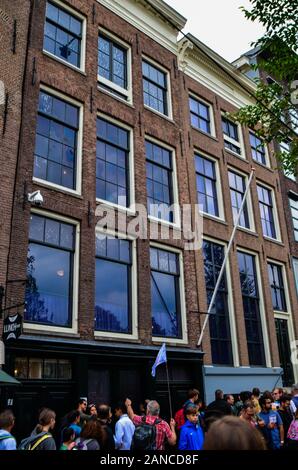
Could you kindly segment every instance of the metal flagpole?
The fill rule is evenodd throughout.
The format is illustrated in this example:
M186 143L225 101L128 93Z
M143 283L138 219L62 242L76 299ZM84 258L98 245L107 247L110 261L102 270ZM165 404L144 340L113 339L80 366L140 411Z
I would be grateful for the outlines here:
M199 346L201 345L204 333L213 305L214 304L219 287L225 268L235 235L241 215L243 211L249 190L255 170L255 168L252 168L248 183L244 195L238 214L230 240L226 251L224 259L213 293L204 322L197 345Z
M170 412L170 416L172 420L173 417L172 408L172 404L170 388L169 379L168 366L166 361L166 368L167 380L168 390L169 398Z

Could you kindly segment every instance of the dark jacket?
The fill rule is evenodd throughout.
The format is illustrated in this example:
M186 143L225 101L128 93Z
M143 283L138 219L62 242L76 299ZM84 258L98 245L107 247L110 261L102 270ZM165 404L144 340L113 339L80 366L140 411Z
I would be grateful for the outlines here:
M49 437L48 437L41 442L35 449L36 450L56 450L56 444L54 439L51 434L52 433L47 432L47 435L51 436ZM37 435L36 427L31 434L31 436L33 436ZM33 447L34 443L34 441L32 444ZM36 442L38 439L37 437Z
M223 399L217 399L209 404L207 408L208 414L209 417L214 411L214 415L221 415L223 416L232 414L232 410L230 405Z
M115 444L113 432L109 425L109 424L106 423L100 420L99 419L100 424L101 424L103 429L106 434L106 438L104 442L102 443L101 448L102 451L110 451L115 450Z

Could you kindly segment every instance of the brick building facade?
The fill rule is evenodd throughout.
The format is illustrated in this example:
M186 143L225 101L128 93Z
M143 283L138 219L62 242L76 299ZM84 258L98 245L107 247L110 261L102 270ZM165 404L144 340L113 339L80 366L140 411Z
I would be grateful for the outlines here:
M252 99L245 89L253 93L253 85L233 67L192 37L177 43L177 30L182 29L187 21L161 0L81 1L27 1L17 26L16 61L20 68L19 81L10 79L12 72L5 68L5 85L22 87L22 72L25 68L22 99L17 110L9 109L2 147L7 146L6 155L2 152L3 165L12 165L4 174L13 181L16 174L15 188L9 180L6 185L10 199L4 197L7 208L3 217L6 237L2 234L1 282L6 288L6 307L26 301L23 336L6 346L6 370L20 379L25 387L14 392L17 413L34 400L36 410L46 403L62 414L65 410L65 401L84 395L94 402L106 401L113 403L126 394L138 402L147 395L154 396L167 408L167 388L163 367L159 368L155 381L150 374L153 361L162 342L167 342L170 378L175 408L182 402L189 386L203 387L209 402L214 389L220 387L226 392L238 393L240 388L270 388L279 381L281 373L267 265L268 258L282 277L283 284L273 288L286 298L290 340L294 340L297 329L297 299L289 255L289 244L279 180L272 147L266 154L268 166L255 164L251 158L252 146L248 129L234 129L220 114L233 110ZM151 212L150 221L161 220L158 240L141 239L128 234L122 241L118 231L110 232L108 240L100 237L101 229L95 228L99 207L127 216L127 226L135 216L134 203L151 206L152 202L191 204L193 216L199 199L203 206L203 250L185 250L179 211L168 214ZM217 308L217 316L204 336L203 350L196 347L207 306L205 276L211 271L214 281L233 228L233 219L230 192L239 201L241 190L233 187L231 181L246 185L252 165L256 168L246 212L248 228L238 229ZM44 198L41 207L28 203L27 194L39 190ZM264 238L259 209L260 203L270 216L262 225L275 232ZM240 283L239 264L251 265L252 272L243 272ZM13 56L8 42L3 57L9 64ZM243 296L251 309L253 320L249 323L249 312L243 312ZM162 239L161 228L169 228L169 239ZM26 278L27 286L7 281ZM31 424L29 414L22 424L29 429ZM249 281L255 295L244 286ZM5 3L3 11L9 14L9 7ZM29 41L26 49L26 30ZM258 333L254 339L254 326Z

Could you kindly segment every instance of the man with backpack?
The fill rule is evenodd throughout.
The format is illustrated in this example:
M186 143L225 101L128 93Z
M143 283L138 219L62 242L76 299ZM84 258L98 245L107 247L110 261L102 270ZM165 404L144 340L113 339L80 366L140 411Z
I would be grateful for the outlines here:
M171 419L170 426L163 420L159 417L160 407L156 401L152 400L147 405L146 416L135 415L132 406L131 400L127 398L125 402L128 416L136 427L132 442L132 450L140 450L144 451L155 450L164 450L166 442L171 446L175 445L177 439L175 429L175 423L174 419Z
M15 419L14 415L13 415L12 411L8 410L4 410L0 415L0 450L16 450L16 442L15 438L11 435L12 428L14 427Z

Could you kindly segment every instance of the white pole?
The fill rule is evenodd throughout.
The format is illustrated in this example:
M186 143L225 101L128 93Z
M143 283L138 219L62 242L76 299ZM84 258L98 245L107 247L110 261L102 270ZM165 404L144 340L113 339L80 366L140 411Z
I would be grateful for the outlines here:
M255 168L252 168L248 183L243 198L234 227L227 249L225 255L224 259L213 293L204 322L197 345L199 346L201 345L204 333L213 305L214 304L219 287L225 268L235 235L241 215L243 211L246 201L249 190L255 170Z

